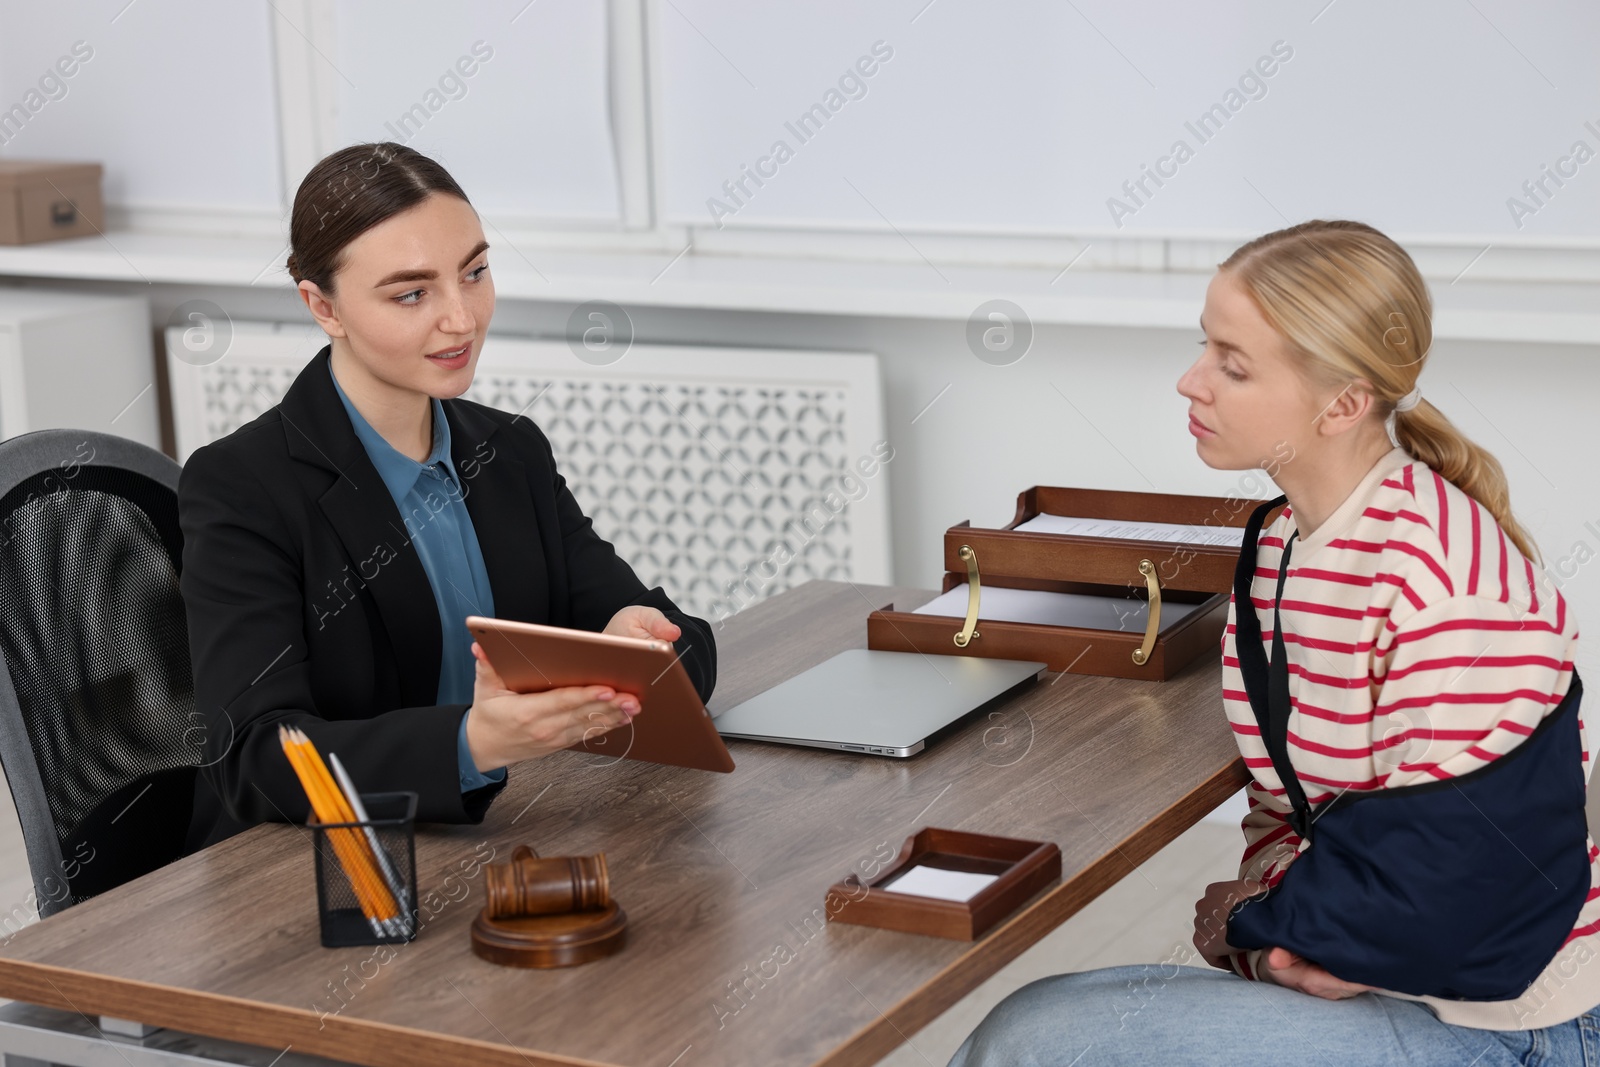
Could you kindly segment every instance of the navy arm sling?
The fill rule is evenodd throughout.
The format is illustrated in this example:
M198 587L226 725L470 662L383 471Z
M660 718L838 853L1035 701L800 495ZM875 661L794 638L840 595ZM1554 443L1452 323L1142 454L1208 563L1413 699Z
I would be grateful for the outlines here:
M1347 981L1415 995L1487 1001L1516 999L1537 979L1570 934L1591 887L1578 709L1583 686L1575 673L1566 697L1515 749L1482 767L1449 780L1340 794L1312 808L1290 762L1287 741L1291 700L1279 609L1295 536L1288 537L1279 566L1270 664L1250 592L1260 531L1266 514L1286 500L1281 496L1256 508L1246 529L1234 585L1237 654L1249 702L1292 809L1287 821L1307 844L1274 887L1235 906L1228 920L1228 943L1238 949L1284 947Z

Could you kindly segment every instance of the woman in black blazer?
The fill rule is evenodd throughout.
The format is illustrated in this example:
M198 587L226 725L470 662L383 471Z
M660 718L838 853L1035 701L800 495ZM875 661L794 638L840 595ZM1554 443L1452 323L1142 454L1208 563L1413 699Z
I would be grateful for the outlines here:
M710 698L716 671L715 644L707 622L681 612L659 586L650 590L592 527L556 469L549 442L531 420L457 398L468 388L495 302L481 224L456 183L433 160L393 143L347 147L316 165L296 193L288 266L302 298L331 341L300 374L276 407L188 458L178 489L184 544L181 589L187 608L197 708L206 724L206 754L191 845L208 844L263 820L306 821L310 807L277 742L279 724L298 726L323 751L336 751L362 791L414 790L423 822L478 822L503 786L507 764L565 748L593 730L619 726L641 711L639 696L596 685L519 695L508 692L462 624L466 613L673 641L702 699ZM428 510L401 515L401 489L414 479L413 493L428 489ZM492 592L493 612L477 611L469 573Z

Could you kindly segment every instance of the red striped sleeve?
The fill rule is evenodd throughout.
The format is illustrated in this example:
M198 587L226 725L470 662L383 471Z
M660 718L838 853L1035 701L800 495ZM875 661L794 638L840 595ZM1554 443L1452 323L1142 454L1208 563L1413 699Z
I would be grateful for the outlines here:
M1306 648L1347 653L1359 651L1361 646L1357 644L1327 640L1299 634L1286 628L1283 635L1286 645L1293 644ZM1268 643L1274 638L1274 632L1266 631L1263 637Z
M1447 595L1454 596L1453 584L1441 564L1433 556L1422 549L1408 542L1390 542L1397 550L1412 556L1421 561L1444 587Z
M1501 589L1499 599L1503 602L1509 602L1509 586L1508 582L1509 566L1509 552L1507 540L1503 530L1497 526L1500 552L1499 563L1499 578Z
M1284 611L1295 611L1317 615L1324 615L1341 618L1358 619L1364 618L1367 613L1365 609L1353 609L1321 604L1310 601L1284 599L1279 606ZM1270 612L1273 607L1273 600L1251 596L1252 605L1260 611Z
M1343 550L1370 553L1377 553L1382 551L1391 543L1387 541L1380 542L1355 540L1348 538L1336 538L1329 541L1329 547Z
M1375 577L1375 582L1395 585L1415 610L1420 611L1426 607L1426 601L1411 585L1398 575L1383 574Z
M1513 620L1455 619L1439 623L1432 626L1397 634L1391 643L1391 647L1396 647L1423 639L1447 631L1481 631L1486 633L1518 631L1547 632L1562 632L1550 623L1531 619Z
M1371 750L1375 752L1382 751L1406 744L1413 740L1444 741L1459 741L1478 742L1493 733L1493 728L1462 730L1439 729L1426 726L1421 726L1401 730L1386 735L1372 743Z
M1403 519L1413 523L1425 526L1429 525L1426 519L1416 512L1404 509L1386 510L1374 507L1370 507L1363 512L1363 517L1377 519L1384 521L1392 521L1396 519Z
M1563 943L1563 948L1567 944L1574 940L1600 931L1600 918L1595 921L1580 925L1574 928Z
M1242 862L1247 862L1265 848L1277 842L1296 837L1291 826L1284 822L1247 845L1242 858Z
M1445 692L1427 694L1378 703L1374 709L1377 714L1384 715L1408 708L1428 707L1440 704L1471 704L1500 705L1516 699L1527 699L1543 704L1555 705L1561 699L1553 694L1533 689L1515 689L1510 691L1467 693Z
M1483 510L1481 505L1474 501L1470 509L1472 543L1467 594L1472 595L1477 595L1478 579L1481 558L1480 537L1480 516Z
M1320 568L1300 567L1294 572L1296 577L1312 579L1353 586L1371 586L1376 580L1374 576L1353 574ZM1276 581L1276 572L1272 573L1272 579Z
M1306 739L1291 729L1287 732L1287 741L1290 746L1309 752L1341 759L1365 759L1371 756L1374 745L1367 743L1351 747L1338 747Z
M1437 530L1443 552L1448 556L1449 550L1449 510L1448 499L1445 487L1445 481L1437 472L1430 469L1435 488L1439 515Z
M1335 675L1318 673L1291 661L1289 668L1291 676L1301 677L1306 683L1330 688L1349 689L1365 689L1370 684L1368 678L1361 676L1342 678ZM1238 666L1236 659L1233 665Z
M1319 793L1307 792L1306 797L1308 803L1314 807L1337 796L1346 790L1341 789L1336 791L1326 791ZM1268 794L1276 798L1282 798L1286 796L1286 789L1281 787L1269 788L1262 787ZM1248 758L1245 761L1248 766L1254 766ZM1270 759L1266 759L1266 765L1270 766ZM1304 778L1301 785L1305 784Z
M1359 781L1343 780L1324 777L1304 772L1296 768L1297 774L1303 784L1312 783L1325 786L1336 791L1364 791L1379 787L1381 783L1377 777L1372 777Z
M1476 656L1458 655L1419 660L1406 666L1390 669L1383 680L1393 680L1407 676L1418 671L1477 666L1494 667L1543 666L1559 672L1565 666L1560 658L1533 654L1525 655L1497 656L1480 655Z
M1304 715L1336 723L1360 725L1371 722L1373 718L1373 710L1342 712L1318 706L1300 698L1291 696L1291 702L1294 709Z

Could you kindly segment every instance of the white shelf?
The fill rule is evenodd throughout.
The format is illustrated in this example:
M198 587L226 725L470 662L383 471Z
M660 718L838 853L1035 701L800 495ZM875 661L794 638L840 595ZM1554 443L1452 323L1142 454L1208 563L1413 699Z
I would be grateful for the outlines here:
M1202 273L1056 271L1025 268L984 267L716 255L621 253L534 250L531 266L516 249L506 248L493 261L499 298L577 303L601 298L621 305L965 320L981 302L1000 297L1019 304L1035 324L1160 328L1195 328L1210 275ZM263 238L219 238L114 231L107 236L0 249L0 278L55 278L205 286L288 287L282 244ZM1600 345L1600 283L1462 281L1433 283L1437 338Z

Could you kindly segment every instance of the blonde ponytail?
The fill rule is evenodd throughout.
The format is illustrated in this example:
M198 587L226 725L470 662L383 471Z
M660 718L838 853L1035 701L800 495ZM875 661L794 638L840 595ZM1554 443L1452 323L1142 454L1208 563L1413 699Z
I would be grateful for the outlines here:
M1424 400L1415 409L1395 413L1395 435L1400 446L1485 507L1520 552L1532 561L1541 562L1536 543L1511 513L1508 483L1500 463L1493 455L1465 437L1441 411Z
M1506 477L1496 457L1466 438L1437 407L1424 400L1405 411L1395 406L1413 391L1431 345L1431 296L1411 257L1394 241L1363 222L1313 220L1263 235L1240 247L1220 265L1248 292L1310 378L1337 385L1363 378L1372 385L1376 419L1394 419L1395 438L1401 447L1486 508L1519 551L1532 561L1540 558L1534 541L1512 514Z

